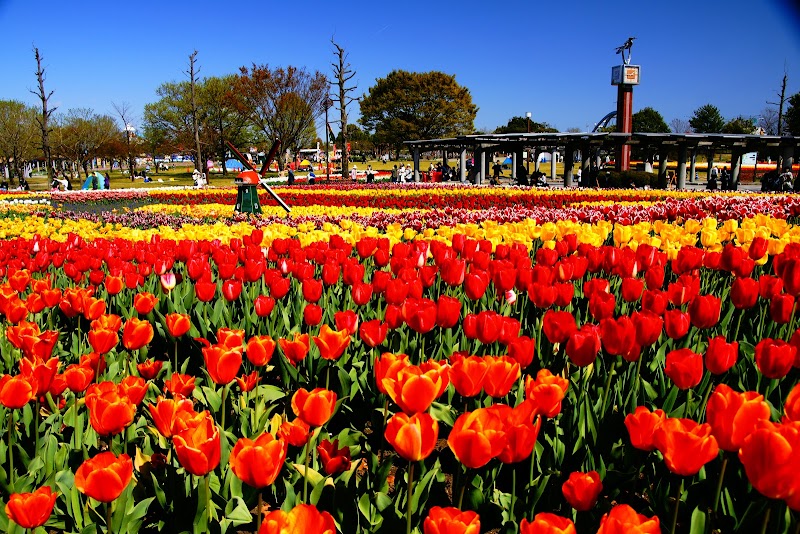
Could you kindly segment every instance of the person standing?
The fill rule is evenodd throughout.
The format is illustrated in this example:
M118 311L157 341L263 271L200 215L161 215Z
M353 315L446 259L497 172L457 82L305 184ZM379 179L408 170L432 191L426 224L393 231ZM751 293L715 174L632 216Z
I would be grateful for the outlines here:
M394 166L391 172L391 182L393 183L397 183L398 181L398 170L397 165L394 165Z
M356 167L355 163L350 171L350 175L351 181L356 182L357 180L357 165Z

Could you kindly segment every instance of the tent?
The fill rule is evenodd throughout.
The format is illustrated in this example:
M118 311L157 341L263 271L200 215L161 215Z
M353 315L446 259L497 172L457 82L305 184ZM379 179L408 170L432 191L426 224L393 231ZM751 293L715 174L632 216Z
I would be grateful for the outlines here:
M513 160L511 157L507 157L503 162L503 165L509 165L513 164Z
M305 159L300 162L300 166L303 167L307 167L311 166L311 162L309 160Z

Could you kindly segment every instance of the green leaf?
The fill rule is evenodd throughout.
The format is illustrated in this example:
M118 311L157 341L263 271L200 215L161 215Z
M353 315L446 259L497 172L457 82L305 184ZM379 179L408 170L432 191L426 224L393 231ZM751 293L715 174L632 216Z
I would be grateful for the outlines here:
M704 534L706 529L706 513L700 507L696 507L692 513L690 530L690 534Z
M244 500L239 497L233 497L226 506L225 511L225 519L231 522L235 526L237 526L250 523L252 520L252 516Z

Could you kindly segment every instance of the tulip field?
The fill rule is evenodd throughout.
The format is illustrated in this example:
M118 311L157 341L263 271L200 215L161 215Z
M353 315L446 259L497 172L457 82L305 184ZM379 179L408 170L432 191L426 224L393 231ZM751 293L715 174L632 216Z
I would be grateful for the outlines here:
M800 200L794 196L627 190L551 190L399 184L322 186L275 188L293 209L289 215L264 196L262 217L234 214L235 188L4 194L0 200L0 532L348 534L717 533L800 533L800 221Z

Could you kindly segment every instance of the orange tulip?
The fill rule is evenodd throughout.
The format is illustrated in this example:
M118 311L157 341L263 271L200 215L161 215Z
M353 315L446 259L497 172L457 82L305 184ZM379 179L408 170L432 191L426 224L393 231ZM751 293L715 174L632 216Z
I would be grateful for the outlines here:
M97 299L88 295L84 300L83 316L88 320L94 320L106 313L106 302L102 299Z
M34 396L38 397L44 395L49 390L50 384L57 373L60 363L57 357L54 357L44 360L36 355L32 358L25 357L20 360L20 374L33 379L37 386L34 392Z
M134 295L133 305L139 315L145 315L151 312L158 302L158 298L148 292L142 292Z
M646 406L638 406L633 414L628 414L625 419L625 425L628 430L632 445L638 449L646 451L653 451L656 447L653 441L653 434L655 430L666 418L665 414L661 409L651 412Z
M430 511L423 524L423 534L480 534L480 520L478 514L473 511L462 511L456 508L450 507L446 508L435 506Z
M116 499L125 489L131 481L133 473L133 464L128 454L122 454L117 458L112 452L108 451L99 454L83 462L74 475L74 486L82 493L98 501L108 503Z
M249 486L260 489L270 485L275 481L285 461L288 444L280 439L275 439L270 433L264 433L254 441L247 438L240 438L231 452L229 463L235 475Z
M539 408L540 413L546 417L551 418L559 414L561 410L561 403L569 387L569 381L559 376L552 375L550 371L546 369L542 369L538 372L535 380L527 377L525 386L526 398L533 399Z
M383 386L392 400L406 413L410 415L427 411L433 401L439 396L446 385L445 380L448 370L444 369L432 368L427 371L422 371L421 366L407 365L399 370L396 376L392 377L388 376L383 379Z
M86 393L85 402L90 414L90 422L95 431L102 436L110 436L120 433L133 421L136 411L136 407L127 396L121 394L116 384L107 381L99 384L92 385Z
M800 421L800 384L797 384L789 393L784 404L784 408L785 420L792 421Z
M653 441L657 448L662 454L669 470L681 476L693 476L699 471L701 467L713 459L718 455L719 449L716 439L711 434L711 426L707 423L701 425L689 419L668 418L654 430Z
M10 409L18 409L24 407L28 402L34 398L38 386L34 377L22 375L13 376L7 375L3 375L0 379L0 404Z
M350 341L350 333L346 330L342 330L336 331L332 329L327 325L322 325L319 335L312 338L319 350L322 358L328 360L336 360L342 356Z
M738 393L723 383L716 387L707 404L706 419L712 430L712 434L716 439L721 449L732 452L738 451L745 438L770 419L770 408L761 395L756 392L750 391Z
M173 436L173 442L177 459L187 472L197 476L202 476L207 474L218 466L220 461L221 449L220 432L207 410L198 418L192 420L193 424Z
M299 332L295 332L292 340L282 338L277 341L286 359L294 366L295 366L306 357L310 347L309 337L308 334L300 334Z
M118 276L109 276L111 275L105 277L104 283L106 290L109 295L115 295L121 292L125 286L122 277Z
M134 317L128 320L125 324L123 330L123 346L129 350L136 350L145 346L151 342L153 338L154 332L152 325L146 320L140 320Z
M797 476L798 463L797 459L800 455L800 422L777 425L768 425L755 431L745 438L739 452L739 458L743 465L748 480L757 491L769 498L785 500L792 510L800 511L800 483Z
M239 349L243 348L244 342L244 331L240 329L219 328L217 332L217 343L231 349Z
M170 392L175 397L187 397L191 394L195 387L195 382L196 378L193 376L177 373L173 373L170 379L164 381L164 390Z
M298 534L302 533L327 534L336 534L336 526L332 516L328 512L320 511L313 505L301 504L289 511L275 510L268 513L264 518L258 534Z
M74 364L70 364L65 370L63 374L67 387L74 393L79 393L85 391L93 381L96 376L92 367Z
M448 445L460 462L471 469L484 466L493 458L498 456L503 450L507 442L507 437L504 423L498 411L481 408L474 411L463 414L457 419L448 438Z
M459 394L465 397L473 397L477 395L482 391L489 363L488 359L478 356L468 356L455 358L451 360L450 374L450 380Z
M104 314L90 322L91 329L106 329L118 332L122 326L122 320L120 316L113 314Z
M550 513L538 513L534 518L533 522L529 523L527 519L523 519L520 524L520 534L577 534L574 524L571 519L566 518Z
M152 380L158 375L161 370L163 366L163 361L149 359L144 362L137 365L137 369L141 377L146 380Z
M91 329L88 334L88 340L94 351L100 354L105 354L111 351L119 342L119 337L116 331L107 329Z
M661 534L661 529L659 519L656 515L650 518L638 513L628 505L616 505L611 511L603 516L597 534Z
M409 416L402 412L393 415L386 425L385 436L387 441L403 459L415 462L428 457L434 449L438 436L438 422L427 413L419 413Z
M170 313L165 316L165 322L168 332L172 337L177 338L187 333L191 328L191 321L189 315L180 313Z
M257 385L260 380L260 377L257 370L250 373L241 377L236 377L235 380L240 388L241 392L248 392L253 390Z
M494 398L501 398L506 396L521 375L520 364L514 359L508 356L485 356L484 358L488 364L487 370L484 382L484 389L487 395Z
M277 433L277 437L291 445L299 448L307 443L310 427L301 419L297 418L292 421L286 421L282 423Z
M268 364L273 356L276 344L270 335L262 335L250 338L247 342L245 349L245 354L248 360L255 366L263 366Z
M121 395L125 395L133 404L138 406L142 401L147 392L148 385L143 378L134 376L127 376L119 383L118 388Z
M32 493L12 494L9 499L5 507L6 515L17 524L21 527L28 529L33 529L45 524L51 515L58 493L52 492L51 486L44 486Z
M165 399L159 396L156 404L152 404L148 406L151 415L156 428L161 435L168 439L172 437L174 433L174 425L176 417L181 417L181 412L186 412L190 415L196 415L191 401L186 399Z
M387 392L383 384L384 377L396 377L400 370L409 365L408 360L408 356L404 354L383 353L380 357L375 359L374 370L377 387L380 393L386 394Z
M238 373L242 363L242 348L234 349L225 347L224 345L211 345L213 346L201 348L209 377L218 385L225 385L231 383L235 378Z
M335 392L321 388L316 388L310 392L303 388L301 388L295 392L292 398L291 404L293 412L309 426L321 426L327 422L332 415L336 405L337 397Z

